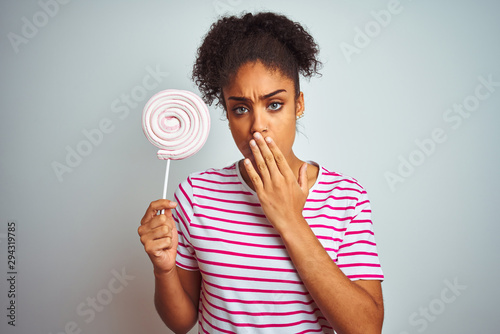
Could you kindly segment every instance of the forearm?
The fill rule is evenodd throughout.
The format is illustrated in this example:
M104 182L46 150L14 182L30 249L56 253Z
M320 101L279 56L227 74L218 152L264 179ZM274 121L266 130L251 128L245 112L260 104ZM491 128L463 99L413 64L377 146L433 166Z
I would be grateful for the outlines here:
M163 274L155 272L155 295L154 300L156 309L161 318L170 329L176 333L185 333L189 331L197 321L198 311L194 303L182 287L177 271L176 267L169 273Z
M383 317L383 305L379 305L369 293L346 277L332 260L305 221L305 220L292 224L287 224L287 228L281 233L286 248L301 278L312 297L330 323L338 333L381 333Z

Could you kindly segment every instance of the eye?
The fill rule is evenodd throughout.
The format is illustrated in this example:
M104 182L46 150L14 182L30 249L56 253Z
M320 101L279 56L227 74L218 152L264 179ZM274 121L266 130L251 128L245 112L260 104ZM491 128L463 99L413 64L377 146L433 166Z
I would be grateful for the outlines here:
M234 108L233 107L233 112L237 115L242 115L248 112L248 109L244 107L240 107L242 106Z
M274 102L270 104L268 108L271 110L276 111L281 109L283 105L283 103L275 102Z

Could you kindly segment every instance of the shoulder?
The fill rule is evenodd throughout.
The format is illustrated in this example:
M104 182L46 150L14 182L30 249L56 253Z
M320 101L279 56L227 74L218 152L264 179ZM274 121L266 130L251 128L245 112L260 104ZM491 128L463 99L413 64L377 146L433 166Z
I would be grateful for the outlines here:
M365 189L358 180L346 174L339 172L333 171L329 169L324 166L319 166L318 180L317 184L326 188L335 189L339 191L344 190L348 191L352 191L360 194L362 193L367 194Z
M223 168L211 168L204 171L200 171L191 173L179 186L179 188L190 189L194 187L199 186L213 187L213 185L222 184L230 182L238 182L238 176L236 168L236 163L231 165Z

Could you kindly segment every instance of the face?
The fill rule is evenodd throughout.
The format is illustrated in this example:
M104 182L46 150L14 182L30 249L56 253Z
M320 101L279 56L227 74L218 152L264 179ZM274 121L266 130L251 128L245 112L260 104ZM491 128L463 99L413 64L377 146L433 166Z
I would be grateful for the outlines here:
M223 88L224 100L231 133L236 144L243 156L255 162L248 143L253 137L254 132L259 132L265 137L270 136L277 144L286 159L290 163L294 156L292 148L295 137L296 125L296 117L302 115L304 108L304 102L302 92L297 99L293 80L278 71L270 70L259 61L242 65L228 86Z

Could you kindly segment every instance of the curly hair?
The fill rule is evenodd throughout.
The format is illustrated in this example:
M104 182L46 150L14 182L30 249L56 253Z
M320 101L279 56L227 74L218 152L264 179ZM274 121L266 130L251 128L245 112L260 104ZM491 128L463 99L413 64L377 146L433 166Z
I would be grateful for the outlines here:
M322 64L317 58L320 49L310 34L298 23L293 21L282 15L266 12L255 14L247 13L241 17L231 16L222 18L212 25L197 53L197 58L193 67L192 79L200 90L206 103L211 105L216 99L219 106L225 107L222 88L228 85L241 66L247 63L259 60L267 67L272 70L277 70L294 81L296 97L300 94L299 73L307 78L319 73Z

